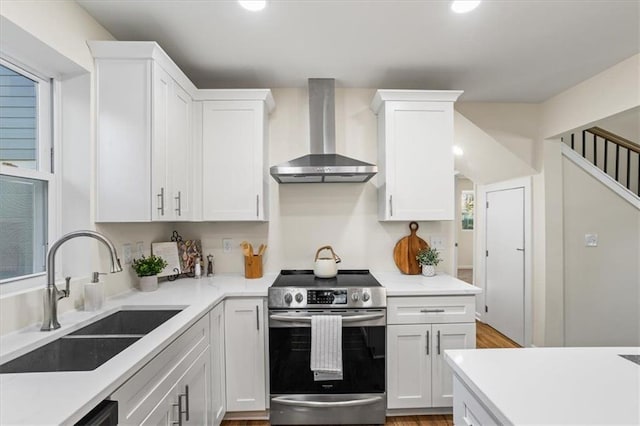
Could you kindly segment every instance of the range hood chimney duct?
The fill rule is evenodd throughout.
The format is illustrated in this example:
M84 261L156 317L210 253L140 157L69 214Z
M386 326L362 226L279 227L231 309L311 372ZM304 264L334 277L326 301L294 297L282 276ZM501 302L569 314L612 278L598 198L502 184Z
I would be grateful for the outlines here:
M329 183L366 182L378 172L375 165L336 154L335 129L335 79L309 79L310 149L310 154L292 160L288 162L270 167L270 174L279 183Z

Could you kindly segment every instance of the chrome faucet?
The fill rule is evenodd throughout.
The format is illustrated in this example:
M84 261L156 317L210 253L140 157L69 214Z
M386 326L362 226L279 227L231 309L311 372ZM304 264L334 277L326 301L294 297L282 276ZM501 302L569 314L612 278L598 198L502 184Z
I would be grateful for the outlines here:
M46 263L47 277L47 282L44 295L44 317L41 331L47 331L60 328L60 324L57 319L57 308L58 300L69 296L70 292L69 285L70 281L70 277L66 277L66 286L65 290L58 290L55 284L55 256L58 249L64 242L77 237L91 237L105 244L109 250L111 262L111 273L121 272L122 270L115 246L108 238L98 232L87 230L81 230L68 233L53 243L49 250Z

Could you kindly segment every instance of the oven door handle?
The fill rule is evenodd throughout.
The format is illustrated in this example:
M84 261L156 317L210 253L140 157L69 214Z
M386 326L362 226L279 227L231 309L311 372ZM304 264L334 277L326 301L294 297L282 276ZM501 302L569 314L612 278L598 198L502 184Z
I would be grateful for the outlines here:
M342 322L345 323L361 321L372 320L384 318L384 312L379 314L368 314L348 316L342 316ZM312 318L311 316L297 316L289 315L271 314L270 319L279 321L292 322L311 322Z
M350 407L368 405L373 404L382 400L381 396L353 400L337 401L333 401L329 402L325 401L316 401L300 400L283 397L276 397L272 398L272 402L276 402L285 405L316 408L321 407Z

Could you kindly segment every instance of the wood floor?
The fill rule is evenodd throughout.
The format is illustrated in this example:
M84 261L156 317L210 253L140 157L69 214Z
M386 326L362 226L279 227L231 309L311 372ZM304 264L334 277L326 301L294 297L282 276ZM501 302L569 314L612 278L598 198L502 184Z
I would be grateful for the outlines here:
M487 348L519 348L520 346L491 327L483 323L476 322L477 329L476 336L476 345L478 349ZM453 426L453 419L452 415L426 415L424 416L415 416L387 417L385 426ZM269 422L265 420L235 420L231 421L223 421L222 426L269 426Z

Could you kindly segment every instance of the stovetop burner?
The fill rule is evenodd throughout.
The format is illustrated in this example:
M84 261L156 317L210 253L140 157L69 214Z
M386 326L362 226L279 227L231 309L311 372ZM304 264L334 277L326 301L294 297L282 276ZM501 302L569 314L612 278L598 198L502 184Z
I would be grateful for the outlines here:
M359 270L338 270L338 276L331 278L319 278L315 276L312 270L282 270L280 274L271 286L274 287L287 287L310 288L316 288L320 287L327 288L340 288L351 287L355 288L376 287L381 287L381 285L366 268Z

